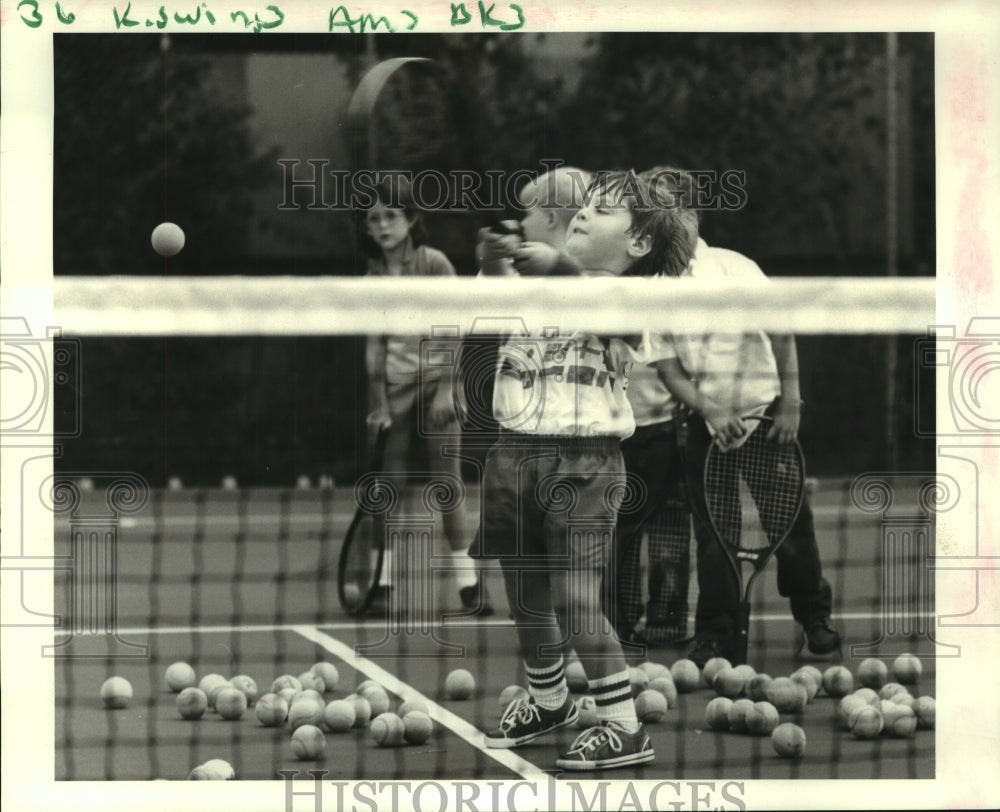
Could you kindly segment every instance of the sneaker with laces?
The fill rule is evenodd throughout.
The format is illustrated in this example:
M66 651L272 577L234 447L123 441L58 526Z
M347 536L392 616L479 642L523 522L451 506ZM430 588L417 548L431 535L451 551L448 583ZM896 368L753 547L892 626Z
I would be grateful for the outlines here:
M460 588L459 595L463 609L469 614L480 616L490 616L494 614L494 610L484 583L481 578L473 585Z
M688 658L701 668L711 659L715 657L721 657L732 660L731 652L728 651L728 646L724 645L720 640L712 638L701 638L696 641L695 647L688 653Z
M809 651L814 654L821 655L828 654L841 648L841 639L838 630L832 626L828 618L810 623L804 627L805 640Z
M575 740L569 750L556 760L556 766L568 770L590 770L607 769L645 763L654 760L654 750L650 740L641 725L637 732L629 733L620 723L613 721L606 721L601 724L584 730Z
M485 735L485 744L489 749L512 748L529 742L551 732L576 722L578 715L578 708L570 696L561 708L554 710L548 710L536 704L532 697L513 700L505 709L497 728L489 731Z

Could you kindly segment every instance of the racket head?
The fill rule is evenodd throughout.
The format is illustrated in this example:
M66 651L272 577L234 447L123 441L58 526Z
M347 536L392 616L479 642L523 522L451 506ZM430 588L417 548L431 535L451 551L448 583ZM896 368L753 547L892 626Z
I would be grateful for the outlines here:
M704 469L704 490L706 511L714 533L736 568L741 580L744 565L752 565L752 577L761 571L789 533L799 513L804 496L805 466L799 442L780 443L766 438L774 422L769 416L747 416L742 419L751 433L740 446L725 450L714 440L707 451Z

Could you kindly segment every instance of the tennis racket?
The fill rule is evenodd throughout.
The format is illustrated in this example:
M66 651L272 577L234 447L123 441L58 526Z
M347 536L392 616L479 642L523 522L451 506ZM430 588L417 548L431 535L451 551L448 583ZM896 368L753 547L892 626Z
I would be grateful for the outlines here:
M742 445L725 451L716 440L708 448L704 470L704 487L706 510L715 537L721 545L737 575L740 599L734 655L740 665L747 660L751 592L756 579L788 535L800 511L804 493L805 472L802 451L797 441L780 444L766 438L774 421L767 416L743 417L750 434Z
M382 490L380 475L383 463L387 432L381 428L371 450L367 473L360 479L356 490L358 506L345 534L338 564L337 583L339 600L343 609L351 614L361 615L369 608L377 594L385 556L384 519L385 494Z

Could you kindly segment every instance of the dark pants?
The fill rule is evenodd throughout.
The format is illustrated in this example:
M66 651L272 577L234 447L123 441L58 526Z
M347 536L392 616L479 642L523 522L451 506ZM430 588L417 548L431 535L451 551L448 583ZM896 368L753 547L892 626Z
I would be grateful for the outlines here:
M645 610L647 637L652 642L666 642L686 638L690 545L690 519L683 487L684 468L673 421L637 428L633 436L623 441L621 447L629 481L628 496L619 510L610 576L613 586L608 614L620 636L628 637ZM649 551L648 602L644 607L641 563L642 539L644 533L648 536Z
M699 592L695 622L695 635L701 639L716 639L728 644L734 631L740 599L738 579L725 551L715 537L707 518L704 490L704 467L706 455L712 440L704 420L694 414L688 418L688 433L685 469L695 528ZM787 537L775 553L779 594L789 599L792 617L803 626L827 618L832 611L832 594L828 582L823 578L812 513L808 498L804 497L799 514Z

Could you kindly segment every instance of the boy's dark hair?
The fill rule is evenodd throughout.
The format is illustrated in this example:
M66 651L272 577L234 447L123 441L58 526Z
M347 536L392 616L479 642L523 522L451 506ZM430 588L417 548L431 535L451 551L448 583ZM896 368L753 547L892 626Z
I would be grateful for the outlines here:
M414 203L409 182L404 178L386 178L376 187L374 202L379 202L390 208L401 208L410 224L410 234L414 247L425 244L427 240L427 233L423 220L422 212ZM370 258L381 258L382 250L367 232L366 221L367 213L371 207L360 208L355 211L355 228L360 247L365 255Z
M675 277L682 274L693 257L698 239L698 213L693 207L694 184L690 175L681 169L663 166L637 173L632 170L599 174L591 188L592 193L606 196L613 202L628 205L632 219L632 225L628 233L635 238L647 236L651 239L651 250L632 264L623 274L627 276L653 276L661 274Z

